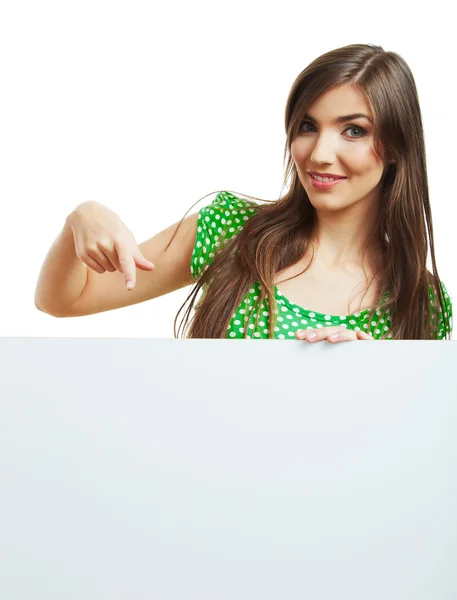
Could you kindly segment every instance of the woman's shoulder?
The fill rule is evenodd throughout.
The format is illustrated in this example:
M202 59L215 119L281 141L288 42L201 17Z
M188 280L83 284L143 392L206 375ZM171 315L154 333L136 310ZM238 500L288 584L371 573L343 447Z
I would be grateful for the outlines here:
M219 191L211 203L203 207L198 211L197 234L191 260L191 273L195 279L199 278L204 269L208 267L221 247L242 230L244 225L260 206L256 202L242 198L228 191Z
M252 200L243 198L234 194L234 193L227 191L219 191L211 203L200 209L199 213L211 213L212 210L217 211L228 212L231 214L246 214L242 211L248 211L249 214L253 214L260 205Z
M444 313L440 308L439 312L439 316L438 339L445 339L446 333L452 334L453 326L453 314L452 297L450 292L442 280L440 280L440 284L444 303ZM429 294L432 307L433 306L435 301L435 291L433 286L429 284ZM434 313L434 309L432 308L432 314Z
M446 306L452 306L452 299L451 294L445 284L442 280L440 280L440 284L442 293L443 294L444 302ZM435 296L435 288L430 283L429 286L429 295L431 300L433 300Z

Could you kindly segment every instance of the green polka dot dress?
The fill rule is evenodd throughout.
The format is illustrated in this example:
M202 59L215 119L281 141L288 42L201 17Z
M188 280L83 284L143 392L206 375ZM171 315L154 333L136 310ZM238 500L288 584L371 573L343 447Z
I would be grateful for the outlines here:
M212 203L202 208L198 214L197 234L190 265L191 273L196 281L211 263L220 248L224 245L242 229L245 223L256 211L256 203L239 198L226 191L218 193ZM390 340L389 330L391 326L390 311L377 310L372 321L368 323L369 309L349 315L330 315L307 309L293 303L274 285L274 292L277 305L277 321L274 331L274 339L295 339L295 332L304 329L317 329L329 326L342 326L355 331L361 330L371 334L376 340L384 335ZM268 339L269 316L267 297L263 301L257 326L255 328L255 317L258 307L254 310L254 306L260 294L260 284L256 281L251 287L231 318L226 337L230 339ZM452 331L452 302L443 282L441 282L446 306L445 316L440 312L438 339L444 339L447 331ZM246 337L244 323L247 318L247 330ZM432 289L430 287L430 299L433 300Z

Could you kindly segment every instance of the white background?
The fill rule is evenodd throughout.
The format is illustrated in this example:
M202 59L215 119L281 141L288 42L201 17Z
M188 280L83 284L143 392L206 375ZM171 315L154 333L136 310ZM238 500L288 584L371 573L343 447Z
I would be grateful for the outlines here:
M263 2L189 3L81 1L77 3L17 1L3 7L0 22L1 87L0 192L2 215L0 222L0 250L2 261L0 305L2 336L173 337L173 320L190 287L145 303L82 318L56 319L37 310L33 300L38 274L48 250L74 206L86 200L96 200L112 208L132 230L138 244L210 202L215 191L229 190L270 200L278 198L283 180L284 108L291 85L298 74L321 53L352 43L373 43L400 54L410 66L418 88L424 123L437 264L440 276L453 296L457 288L455 224L456 194L452 178L455 171L455 97L454 93L455 39L452 21L435 1L433 15L414 5L414 13L399 3L328 3L286 2L270 4Z

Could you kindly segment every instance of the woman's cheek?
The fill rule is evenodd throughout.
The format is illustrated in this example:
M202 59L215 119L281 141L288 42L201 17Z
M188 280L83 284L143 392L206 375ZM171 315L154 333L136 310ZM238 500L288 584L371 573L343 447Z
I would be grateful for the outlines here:
M352 144L352 147L346 149L344 156L348 166L354 175L360 174L361 175L377 165L378 160L372 149L370 144L359 143Z

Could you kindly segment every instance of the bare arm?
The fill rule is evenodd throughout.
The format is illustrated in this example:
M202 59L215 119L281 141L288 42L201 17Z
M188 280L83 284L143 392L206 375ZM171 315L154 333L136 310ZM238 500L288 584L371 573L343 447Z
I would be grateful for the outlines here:
M195 282L190 272L190 262L197 232L198 213L194 213L185 218L181 223L172 243L165 249L176 231L179 221L138 246L145 258L156 265L152 271L137 270L135 287L131 291L126 290L124 273L117 271L100 274L89 268L76 256L71 229L67 224L50 249L41 270L36 290L35 301L37 308L56 317L72 317L89 315L128 306L155 298L191 284Z
M88 268L79 258L76 254L72 230L67 218L63 228L49 250L40 271L35 292L35 305L40 311L52 314L62 312L62 307L72 305L80 296L87 281Z

